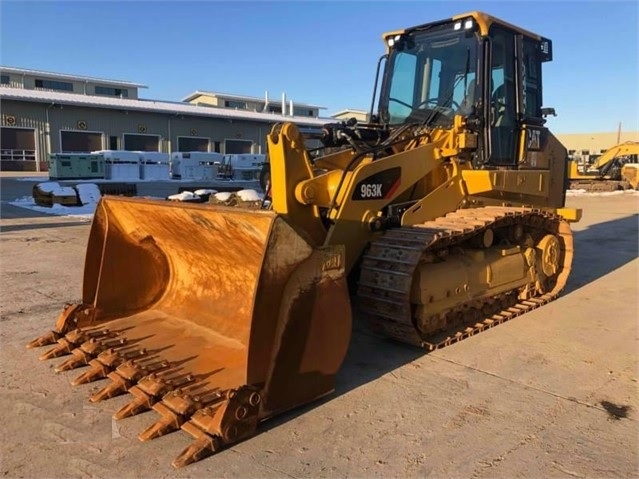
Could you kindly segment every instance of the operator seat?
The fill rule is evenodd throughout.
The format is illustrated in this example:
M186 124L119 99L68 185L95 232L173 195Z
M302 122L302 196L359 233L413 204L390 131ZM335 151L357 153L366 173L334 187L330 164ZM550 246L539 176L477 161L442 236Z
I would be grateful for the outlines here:
M506 84L504 83L495 89L491 97L492 121L492 126L510 126L514 124L514 118L510 108L508 108L506 93Z
M490 104L492 111L493 116L492 121L492 126L504 126L506 119L506 84L502 84L496 88L491 97Z

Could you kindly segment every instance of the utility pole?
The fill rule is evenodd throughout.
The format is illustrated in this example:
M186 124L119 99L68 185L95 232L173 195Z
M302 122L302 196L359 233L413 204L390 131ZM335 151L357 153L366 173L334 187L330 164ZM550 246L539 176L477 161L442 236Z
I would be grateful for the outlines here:
M621 130L622 124L623 123L619 122L618 127L617 137L617 141L616 144L620 144L621 136Z

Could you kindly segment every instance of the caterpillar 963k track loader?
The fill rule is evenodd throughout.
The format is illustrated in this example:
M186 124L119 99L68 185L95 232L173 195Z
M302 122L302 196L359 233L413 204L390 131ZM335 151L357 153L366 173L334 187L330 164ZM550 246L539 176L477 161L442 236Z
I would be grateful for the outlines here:
M270 157L270 200L263 209L234 208L208 204L187 204L121 197L103 197L95 213L87 248L82 303L65 306L53 330L28 346L56 345L41 356L43 360L68 354L56 371L87 366L73 385L109 377L110 383L90 398L97 401L129 392L133 400L114 414L118 419L152 409L161 417L139 436L144 441L181 428L196 439L172 464L180 467L254 434L260 421L330 393L349 344L351 329L351 299L359 303L359 311L381 335L431 350L470 335L553 300L566 283L574 249L569 221L578 221L581 211L564 208L567 152L545 125L542 103L542 64L552 59L551 41L481 13L475 12L385 34L386 51L377 68L384 64L377 111L369 123L327 124L322 130L302 132L292 123L275 124L267 138ZM312 157L304 145L308 137L321 140L330 153Z

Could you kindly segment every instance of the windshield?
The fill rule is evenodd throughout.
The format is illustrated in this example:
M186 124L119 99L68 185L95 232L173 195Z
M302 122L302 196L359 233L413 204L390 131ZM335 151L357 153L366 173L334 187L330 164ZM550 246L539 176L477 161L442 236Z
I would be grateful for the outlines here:
M438 31L419 32L402 39L391 52L387 66L387 78L379 112L386 123L396 124L415 121L439 124L452 122L454 114L468 115L479 96L476 86L477 58L478 40L472 32L463 30L454 30L453 24L439 27Z

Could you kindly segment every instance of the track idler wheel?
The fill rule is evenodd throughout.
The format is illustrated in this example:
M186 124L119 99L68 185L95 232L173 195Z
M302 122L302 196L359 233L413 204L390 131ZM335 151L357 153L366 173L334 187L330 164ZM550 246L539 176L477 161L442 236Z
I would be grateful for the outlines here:
M548 234L541 239L537 245L537 248L540 253L540 264L542 272L548 277L552 277L559 271L560 261L560 245L559 240L556 236Z

